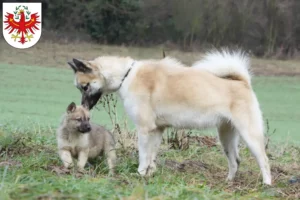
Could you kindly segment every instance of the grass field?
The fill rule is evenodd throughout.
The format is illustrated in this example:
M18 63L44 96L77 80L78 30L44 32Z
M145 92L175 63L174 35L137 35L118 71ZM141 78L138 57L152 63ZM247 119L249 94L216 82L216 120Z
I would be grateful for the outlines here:
M147 179L139 177L136 173L138 165L138 153L135 145L136 141L134 127L124 114L122 105L118 104L117 108L119 122L128 122L128 130L122 126L122 136L116 135L118 139L118 159L117 176L108 178L106 162L101 162L88 169L89 173L80 177L75 171L70 174L63 171L56 150L55 130L66 107L72 101L80 103L80 94L73 84L73 72L63 64L64 57L71 56L63 54L65 45L60 52L56 52L54 56L62 58L51 60L54 54L50 52L47 57L43 54L45 65L41 59L36 62L28 59L24 61L25 65L20 65L21 61L10 58L7 53L10 49L0 56L0 78L1 82L0 89L0 199L140 199L283 199L293 199L300 198L300 104L300 76L274 76L281 72L286 75L297 74L300 68L299 62L281 61L280 62L255 60L254 71L261 75L253 79L253 85L264 114L264 119L269 121L268 135L271 141L268 147L268 155L270 159L274 183L272 187L261 186L261 176L254 160L247 149L241 144L241 153L242 161L237 178L233 183L227 184L225 180L227 173L227 161L214 137L201 137L215 131L197 132L198 139L190 139L189 149L169 148L173 141L168 141L168 137L173 136L169 133L164 135L165 141L160 151L158 172L154 177ZM92 121L105 125L109 129L113 128L110 118L100 105L98 110L93 110ZM13 52L15 56L26 57L33 56L37 49L24 53L17 51ZM145 55L138 55L138 57L143 57L154 50L144 50ZM121 48L121 54L127 54L130 50ZM169 52L173 55L185 57L177 52ZM190 58L198 57L192 54L186 57ZM104 52L100 47L92 47ZM137 55L138 51L134 49L133 54ZM61 68L47 67L53 65ZM80 54L73 51L75 56ZM154 57L160 57L157 53Z
M2 84L0 86L0 97L1 105L0 110L1 114L0 119L0 124L12 123L16 126L23 126L33 122L43 126L50 126L54 128L58 125L61 116L70 102L80 103L80 94L73 84L73 73L71 69L67 69L43 67L0 64L0 75ZM298 109L300 100L300 77L256 77L253 81L254 89L258 96L264 114L264 118L269 120L269 125L272 130L277 129L272 137L272 141L285 142L286 140L300 144L300 113ZM103 110L93 110L93 121L106 125L111 129L111 121ZM118 107L119 118L124 118L123 106L119 102Z

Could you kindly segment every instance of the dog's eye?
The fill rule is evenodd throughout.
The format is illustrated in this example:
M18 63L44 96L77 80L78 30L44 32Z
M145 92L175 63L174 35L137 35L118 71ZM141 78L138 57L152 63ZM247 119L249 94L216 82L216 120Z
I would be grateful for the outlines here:
M81 122L81 118L79 118L75 119L79 122Z
M82 86L82 89L85 91L87 91L89 84L84 85L86 86Z
M88 117L87 120L88 122L90 119L90 117Z

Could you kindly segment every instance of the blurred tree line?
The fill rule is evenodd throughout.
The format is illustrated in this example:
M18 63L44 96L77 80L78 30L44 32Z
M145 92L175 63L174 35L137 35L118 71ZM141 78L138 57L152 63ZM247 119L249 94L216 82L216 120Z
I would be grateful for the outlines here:
M291 57L297 54L300 49L300 0L63 0L42 0L43 6L43 29L55 31L63 33L70 32L87 33L94 41L109 44L152 45L165 43L175 45L185 50L198 49L204 48L208 46L220 47L225 45L230 46L241 46L246 49L251 50L256 56L267 56L276 55L284 57ZM16 0L15 2L36 2L34 1Z

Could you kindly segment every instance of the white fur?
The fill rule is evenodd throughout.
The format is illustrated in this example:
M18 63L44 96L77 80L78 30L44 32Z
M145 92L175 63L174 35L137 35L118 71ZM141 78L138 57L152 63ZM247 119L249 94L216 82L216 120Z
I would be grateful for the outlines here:
M231 52L225 49L221 49L223 50L217 51L218 50L211 51L205 54L203 59L196 62L191 66L194 68L198 68L210 72L219 77L225 77L229 75L240 75L244 77L247 81L250 86L251 82L251 74L249 73L250 65L250 61L246 54L240 50L238 51Z
M139 160L138 172L142 175L151 175L156 169L155 159L161 142L163 129L168 126L179 128L196 128L217 127L222 145L228 159L229 173L227 179L232 180L235 176L237 170L239 157L238 152L239 135L243 138L260 166L265 184L271 184L271 176L268 161L263 144L263 123L260 109L255 95L251 88L251 77L249 71L249 60L241 51L231 52L223 50L219 51L213 51L205 55L203 60L198 61L190 68L185 66L175 59L167 57L160 60L145 60L135 61L132 67L133 60L116 57L105 58L101 57L97 60L99 70L108 82L104 90L111 92L117 92L122 100L126 111L135 124L138 132ZM131 71L123 82L122 87L118 87L122 81L122 79L130 67ZM148 79L156 87L152 90L147 88ZM243 80L225 80L229 76L236 76ZM165 80L174 80L174 86ZM220 79L215 76L225 78ZM235 92L232 90L241 90ZM187 98L182 100L181 97Z
M165 59L160 60L160 62L161 64L173 67L184 67L184 66L181 62L174 58L168 57L163 58Z
M90 83L91 89L91 94L93 94L97 93L98 89L103 87L103 83L102 85L101 82L97 80L94 81Z
M61 138L61 131L62 130L58 129L57 134L57 140L58 152L60 157L63 162L64 166L67 168L73 167L73 162L71 154L71 151L77 151L74 149L78 148L83 149L88 149L89 145L88 134L69 134L69 136L68 140ZM80 153L77 164L80 169L83 169L85 164L88 157L88 152L84 151L82 152L80 152ZM66 150L64 150L63 147L68 147L73 150L70 151Z
M122 80L127 72L131 67L131 66L134 61L134 60L128 57L129 58L123 58L124 62L120 62L113 56L104 56L96 58L94 61L89 61L95 63L98 67L99 65L99 70L102 76L105 77L106 83L106 87L104 91L102 92L107 93L113 92L117 90L118 90L122 82ZM102 85L98 85L99 88L94 88L98 90L104 86ZM105 67L100 67L103 66L110 66L109 68Z
M138 171L142 175L152 174L156 170L155 160L159 146L161 142L162 133L156 129L157 125L171 125L177 128L194 128L219 127L219 137L228 158L229 174L226 180L232 180L235 176L238 167L237 162L239 159L238 151L239 135L244 139L257 161L262 171L265 184L271 184L271 177L269 167L266 163L268 159L261 150L261 143L256 143L249 135L259 138L259 141L263 141L263 125L261 112L255 95L252 91L253 99L253 107L252 109L255 123L248 126L258 126L252 128L253 133L249 133L249 130L244 128L244 125L241 126L239 131L235 130L229 125L222 128L219 125L224 124L224 120L238 124L240 122L235 122L228 110L222 110L214 111L212 110L199 112L199 111L185 105L161 105L158 103L154 105L155 113L153 117L149 116L152 112L147 113L147 110L140 110L139 104L141 97L148 99L147 94L140 94L137 96L129 91L129 86L135 77L140 66L153 63L160 68L159 62L171 72L176 68L185 66L173 58L166 58L159 61L148 60L138 61L132 69L129 75L125 80L122 87L118 92L123 101L125 109L138 128L139 146L139 167ZM209 72L220 77L225 77L229 75L238 75L243 77L251 87L251 77L249 71L249 59L240 51L231 53L224 50L220 52L216 51L206 54L203 60L199 61L192 66ZM141 115L148 115L147 118L158 118L161 120L152 121L152 124L144 125L138 122L143 116ZM255 132L257 129L257 135Z

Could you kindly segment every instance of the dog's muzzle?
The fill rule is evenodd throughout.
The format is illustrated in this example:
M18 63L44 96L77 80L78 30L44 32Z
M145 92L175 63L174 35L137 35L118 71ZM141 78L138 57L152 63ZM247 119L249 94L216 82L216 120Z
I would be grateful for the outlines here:
M96 105L98 101L101 98L102 94L102 93L99 89L99 91L93 94L90 94L87 92L86 91L82 92L82 97L81 104L84 105L89 108L90 111L95 105Z
M78 131L84 134L87 133L89 133L91 131L91 127L90 124L82 124L82 125L78 127Z

